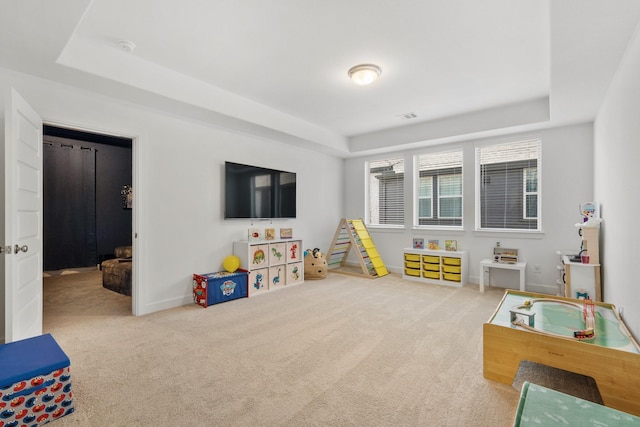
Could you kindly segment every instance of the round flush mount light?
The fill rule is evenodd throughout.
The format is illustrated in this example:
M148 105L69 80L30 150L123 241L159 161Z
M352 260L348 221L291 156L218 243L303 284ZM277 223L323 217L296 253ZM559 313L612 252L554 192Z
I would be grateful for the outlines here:
M133 42L126 40L119 40L117 43L120 49L126 52L133 52L136 46Z
M379 66L372 64L361 64L353 67L349 69L348 74L352 81L358 85L368 85L372 83L377 80L381 73L381 69Z

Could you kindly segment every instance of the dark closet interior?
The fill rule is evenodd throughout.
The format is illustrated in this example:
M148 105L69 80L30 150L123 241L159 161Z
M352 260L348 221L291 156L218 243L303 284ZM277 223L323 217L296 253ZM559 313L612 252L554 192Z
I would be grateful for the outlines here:
M132 139L90 133L45 125L43 135L43 205L44 271L94 266L106 259L112 258L115 247L131 245L132 225L132 212L122 192L132 185Z

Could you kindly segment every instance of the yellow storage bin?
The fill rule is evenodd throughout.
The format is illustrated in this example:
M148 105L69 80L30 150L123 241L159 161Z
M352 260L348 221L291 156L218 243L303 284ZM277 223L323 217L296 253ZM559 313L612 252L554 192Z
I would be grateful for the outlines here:
M419 269L420 267L420 262L406 261L405 263L405 267L415 269Z
M405 268L405 274L409 276L421 277L420 276L420 270L418 269Z
M443 272L446 273L453 273L460 274L461 272L461 267L459 266L454 266L444 265L443 268Z
M429 271L440 271L440 265L438 264L430 264L427 263L423 264L423 269Z
M461 264L461 260L460 258L444 257L443 258L443 264L447 265L460 266Z
M418 254L404 254L405 261L415 261L419 262L420 260L420 255Z
M439 280L440 278L440 274L439 272L431 271L423 271L423 277L432 279L436 279Z
M461 276L458 274L445 273L443 276L444 280L459 282L461 281Z
M439 264L440 262L440 258L439 256L423 255L423 262L428 263L432 263Z

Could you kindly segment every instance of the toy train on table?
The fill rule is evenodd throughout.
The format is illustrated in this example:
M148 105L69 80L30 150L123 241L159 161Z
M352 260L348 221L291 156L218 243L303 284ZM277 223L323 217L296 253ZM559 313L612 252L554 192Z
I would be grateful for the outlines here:
M510 309L510 319L512 325L547 335L557 336L566 338L567 336L539 329L535 327L535 313L531 309L534 303L541 302L554 303L567 305L583 309L582 310L585 326L584 328L573 332L573 338L580 341L590 341L594 340L596 336L595 327L595 306L592 300L586 299L580 304L569 301L550 298L533 298L535 299L525 300L523 304L515 306Z

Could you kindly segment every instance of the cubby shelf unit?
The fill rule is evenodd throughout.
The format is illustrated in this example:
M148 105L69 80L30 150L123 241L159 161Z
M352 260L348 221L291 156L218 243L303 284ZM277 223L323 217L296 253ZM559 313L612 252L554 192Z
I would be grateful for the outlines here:
M468 278L468 253L465 251L448 251L405 248L403 252L403 260L404 264L403 273L403 278L409 280L424 282L456 287L461 287L467 284Z

